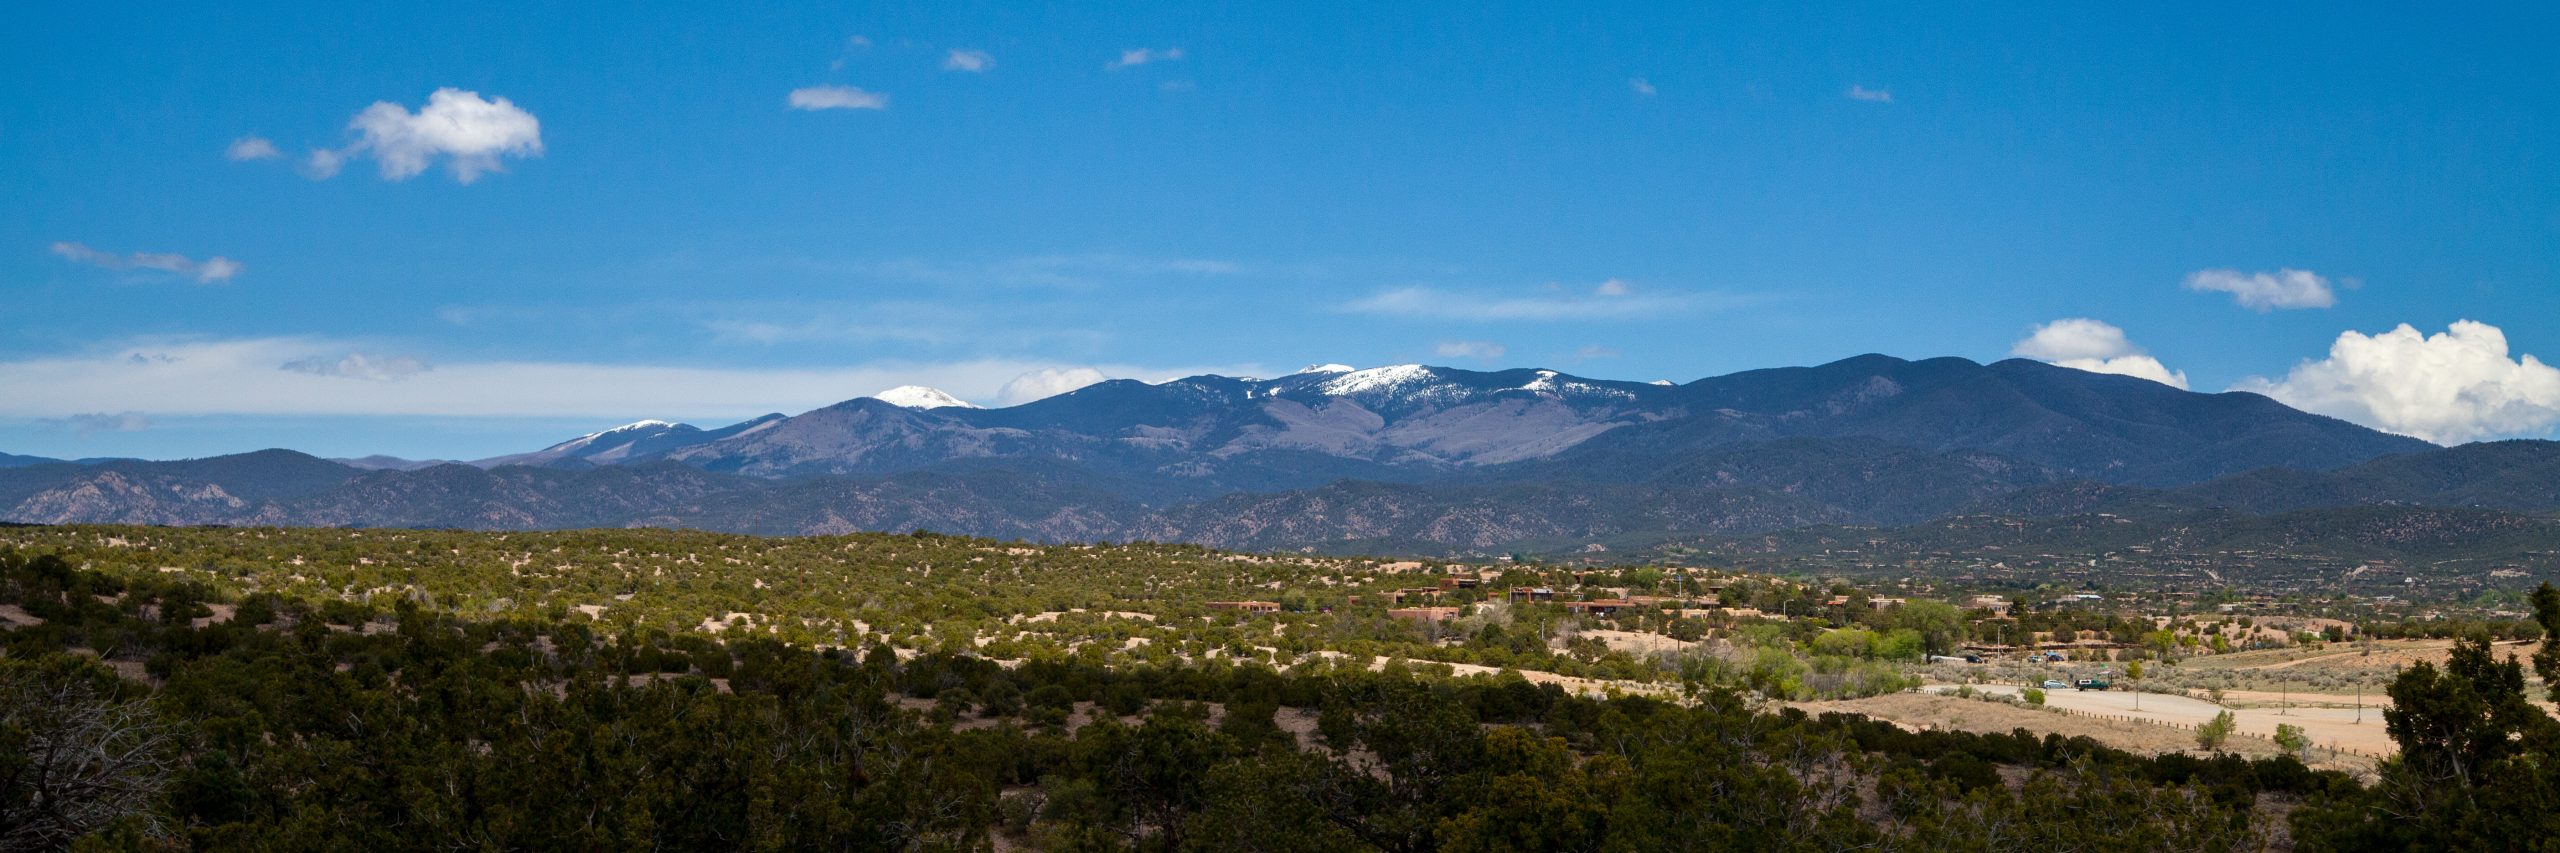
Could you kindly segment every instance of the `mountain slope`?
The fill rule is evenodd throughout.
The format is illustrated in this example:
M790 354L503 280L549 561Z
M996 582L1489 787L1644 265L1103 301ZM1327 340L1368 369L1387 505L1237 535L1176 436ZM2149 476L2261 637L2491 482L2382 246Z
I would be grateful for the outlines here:
M648 420L469 465L341 464L283 450L178 462L104 461L0 468L0 521L524 528L660 525L771 533L913 528L1033 539L1154 538L1241 547L1466 550L1763 533L1813 525L1904 525L1964 512L2053 517L2116 508L2154 514L2228 505L2252 513L2383 503L2538 511L2560 507L2560 453L2547 441L2441 449L2239 394L2196 394L2145 381L2035 364L1864 356L1814 367L1752 371L1676 385L1592 380L1549 370L1472 371L1409 364L1361 370L1332 364L1273 379L1197 376L1161 383L1113 380L1020 406L978 410L914 389L710 429Z

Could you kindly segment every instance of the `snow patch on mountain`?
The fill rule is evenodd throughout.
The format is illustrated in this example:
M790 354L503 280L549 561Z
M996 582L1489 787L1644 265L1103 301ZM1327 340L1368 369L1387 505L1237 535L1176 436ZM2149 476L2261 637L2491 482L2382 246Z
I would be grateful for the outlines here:
M906 408L924 410L940 408L982 408L975 404L969 403L941 390L925 386L907 385L886 390L871 396L881 401Z
M1334 374L1355 372L1356 368L1349 365L1337 363L1311 364L1290 375L1325 374Z
M1320 392L1332 396L1349 396L1377 392L1391 393L1431 383L1436 379L1431 368L1417 364L1406 364L1352 371L1340 375L1319 385Z

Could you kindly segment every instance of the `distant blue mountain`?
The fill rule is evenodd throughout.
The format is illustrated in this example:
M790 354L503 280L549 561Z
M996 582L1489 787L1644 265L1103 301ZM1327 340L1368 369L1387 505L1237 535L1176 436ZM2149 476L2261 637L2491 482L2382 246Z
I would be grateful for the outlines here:
M1508 542L1770 530L1825 524L1902 524L1970 511L2035 515L2113 507L2233 506L2252 511L2383 502L2495 504L2508 512L2560 507L2560 495L2526 486L2560 481L2560 444L2445 450L2240 393L2198 394L2130 377L2094 374L2034 362L1860 357L1814 367L1751 371L1678 385L1590 379L1548 370L1473 371L1411 364L1361 370L1327 364L1277 378L1198 376L1159 383L1113 380L1013 408L975 409L931 389L905 388L790 416L770 415L715 429L646 420L467 465L375 459L333 462L283 450L179 462L23 463L0 471L0 520L526 528L647 524L779 534L913 528L1044 539L1147 538L1278 549L1373 541L1427 549L1497 549Z

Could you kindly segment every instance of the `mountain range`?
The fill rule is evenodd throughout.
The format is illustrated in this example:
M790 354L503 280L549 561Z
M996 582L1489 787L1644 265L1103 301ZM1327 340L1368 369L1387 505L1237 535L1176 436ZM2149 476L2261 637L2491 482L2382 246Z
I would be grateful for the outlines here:
M463 464L389 459L326 460L282 449L186 461L0 459L0 520L37 523L269 524L504 529L653 525L774 534L913 529L1040 540L1153 539L1245 548L1489 552L1531 542L1748 534L1824 525L1905 525L1956 514L2050 515L2219 508L2256 513L2377 504L2543 512L2560 506L2560 444L2526 441L2446 448L2299 411L2252 393L2207 394L2029 361L1905 360L1872 354L1814 367L1757 370L1677 384L1598 380L1538 369L1475 371L1410 364L1361 370L1326 364L1274 379L1203 375L1154 384L1118 379L1011 408L978 408L929 388L902 388L795 415L772 414L713 429L649 419L532 450Z

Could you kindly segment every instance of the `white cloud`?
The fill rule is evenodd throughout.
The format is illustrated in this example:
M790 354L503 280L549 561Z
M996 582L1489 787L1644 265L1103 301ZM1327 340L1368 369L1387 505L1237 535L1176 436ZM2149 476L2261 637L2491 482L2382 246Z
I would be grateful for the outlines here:
M1657 88L1644 77L1638 76L1629 79L1628 84L1630 90L1636 94L1644 96L1652 96L1657 94Z
M818 368L740 368L526 361L439 362L394 381L349 381L396 372L368 354L365 368L348 364L347 357L366 348L350 341L303 338L253 338L219 340L147 341L93 351L0 362L0 418L59 419L87 413L145 411L154 417L209 415L325 415L631 419L640 416L717 420L819 408L884 387L925 384L973 401L1030 399L1098 381L1095 377L1167 377L1199 374L1260 375L1261 365L1202 365L1073 364L1034 359L990 358L943 362L891 361Z
M504 98L485 99L476 92L447 87L432 92L426 105L413 113L401 105L382 100L359 112L348 124L358 138L343 148L314 150L306 161L305 172L316 180L335 176L346 160L364 156L374 159L383 178L396 181L415 177L443 157L459 183L472 183L485 173L503 171L503 158L539 157L543 152L538 118Z
M96 250L82 244L70 242L56 242L49 247L53 253L70 261L112 270L150 270L171 273L205 283L227 282L246 268L240 263L218 255L199 262L181 254L141 252L120 255Z
M1044 368L1026 372L1005 383L995 397L1000 405L1013 406L1065 393L1108 380L1112 377L1100 370L1089 367L1070 367L1066 368Z
M308 154L303 167L304 174L314 180L322 180L334 177L342 168L346 155L334 149L315 149Z
M2184 371L2173 371L2131 342L2119 327L2089 318L2066 318L2036 327L2029 336L2013 344L2012 354L2082 371L2132 376L2183 389L2190 387Z
M992 69L995 63L990 53L982 50L951 49L947 54L942 67L946 70L980 73Z
M787 97L787 105L793 109L812 111L835 109L882 110L888 105L888 96L850 86L812 86L792 90Z
M265 138L253 135L236 138L226 149L226 156L229 160L237 162L270 159L281 157L281 152L273 142Z
M1847 90L1846 95L1849 99L1867 102L1880 103L1892 103L1894 99L1890 91L1882 89L1870 89L1860 85L1853 85Z
M1480 341L1443 341L1435 347L1435 355L1445 358L1464 358L1490 361L1501 358L1508 350L1499 343Z
M80 413L57 418L47 418L40 421L43 425L60 429L68 429L80 438L85 439L101 432L136 432L148 428L150 422L142 413L131 411L114 413Z
M1473 321L1549 320L1592 320L1644 318L1739 306L1757 301L1753 297L1715 294L1639 294L1625 281L1611 278L1591 288L1586 294L1576 294L1554 286L1535 296L1495 296L1416 286L1386 290L1343 306L1341 310L1352 313Z
M1136 48L1123 50L1117 59L1105 67L1109 70L1114 70L1157 62L1182 60L1185 56L1183 49L1177 47L1161 49Z
M2446 444L2505 437L2547 437L2560 422L2560 371L2528 355L2510 358L2508 341L2500 328L2472 320L2454 321L2446 332L2427 336L2407 324L2370 336L2351 330L2339 334L2325 359L2298 364L2280 382L2250 376L2232 389L2260 393L2300 409L2326 414L2380 429Z
M306 357L285 362L279 368L283 370L332 377L378 381L389 381L403 379L431 369L428 365L418 359L401 356L384 357L351 350L344 357L332 358L321 356Z
M2184 284L2187 289L2200 292L2223 292L2232 294L2239 305L2263 313L2279 309L2328 308L2337 304L2331 281L2311 271L2286 268L2273 273L2261 272L2245 274L2233 269L2211 269L2194 272L2186 277Z

